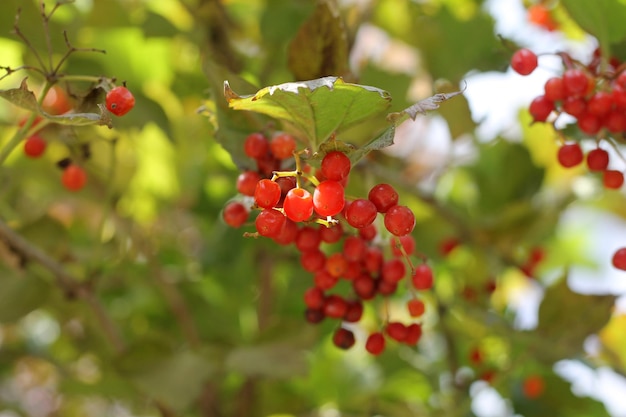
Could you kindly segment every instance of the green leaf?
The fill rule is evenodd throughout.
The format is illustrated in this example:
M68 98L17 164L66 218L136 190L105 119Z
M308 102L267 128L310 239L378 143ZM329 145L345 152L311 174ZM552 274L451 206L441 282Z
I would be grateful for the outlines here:
M388 115L387 119L397 124L405 120L408 116L413 120L415 120L418 114L424 115L429 111L439 109L440 104L462 93L464 91L456 91L449 93L439 93L425 99L421 100L405 109L400 112L395 112Z
M296 375L306 375L307 364L304 350L300 347L296 346L292 343L282 342L275 342L262 345L240 347L233 350L227 357L225 363L227 369L250 376L257 376L277 378L290 378Z
M539 323L535 332L542 341L542 346L547 342L552 348L552 353L561 357L581 352L584 340L590 335L600 330L610 319L616 297L612 295L590 295L575 293L568 287L566 279L561 279L559 283L547 289L539 310Z
M29 90L27 83L27 78L24 78L21 83L19 88L15 88L6 90L0 90L0 96L15 105L24 109L35 112L40 113L40 111L35 94Z
M289 46L288 65L296 80L307 80L329 75L345 76L349 74L349 65L348 61L349 49L347 33L340 14L335 4L328 0L319 0L315 11L301 27Z
M6 270L0 269L0 323L7 323L14 322L41 306L47 299L51 289L48 283L32 273L24 274L11 273Z
M615 43L622 41L626 38L626 25L623 24L626 19L626 3L622 0L595 0L592 5L588 0L562 0L561 4L564 6L572 18L586 31L597 38L604 53L609 54L609 45Z
M118 363L118 368L121 374L127 378L138 388L143 392L177 410L185 410L200 395L203 386L207 379L214 373L216 366L211 359L190 350L183 350L172 353L162 345L149 343L143 343L134 346L121 357Z
M230 107L237 110L247 110L264 114L283 121L290 125L294 130L296 135L306 142L313 151L317 150L318 145L330 138L334 133L338 134L351 126L380 115L390 106L391 98L388 92L374 87L348 83L338 77L331 76L308 81L287 83L263 88L253 95L240 96L232 90L228 81L224 81L224 94Z

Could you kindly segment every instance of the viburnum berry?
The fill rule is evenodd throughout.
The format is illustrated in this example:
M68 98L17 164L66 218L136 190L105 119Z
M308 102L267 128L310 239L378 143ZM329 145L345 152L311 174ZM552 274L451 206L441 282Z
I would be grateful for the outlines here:
M403 323L397 322L390 322L386 325L385 330L386 334L393 339L399 342L403 342L407 335L407 327Z
M132 93L124 86L117 86L109 91L106 96L105 100L106 108L112 113L117 116L122 116L129 112L134 107L135 103L135 99Z
M285 159L292 157L296 149L296 143L295 139L291 134L284 132L278 132L271 138L270 143L270 150L274 157L280 160Z
M365 300L370 300L375 296L376 292L376 283L374 279L371 275L366 274L362 274L352 281L352 287L355 293L360 299Z
M348 177L351 167L351 162L349 158L345 153L338 151L331 151L326 154L321 161L320 170L323 177L328 180L340 181Z
M373 355L379 355L384 351L385 347L385 338L381 332L374 332L369 335L366 341L365 347L368 352Z
M587 103L587 111L595 116L602 117L609 113L613 105L611 93L603 91L596 91L589 99Z
M239 228L247 221L249 213L247 208L240 202L232 201L225 206L223 210L222 216L225 223L234 228Z
M378 232L376 227L373 223L371 224L358 229L358 233L361 238L367 241L371 241L377 236Z
M396 283L403 279L406 273L406 267L404 263L401 259L397 258L393 258L383 262L381 273L381 279L388 282L392 283Z
M351 348L355 343L355 337L352 331L349 330L342 327L339 327L333 335L333 344L338 347L345 350Z
M87 181L87 175L83 168L77 165L71 163L64 169L61 180L65 188L71 191L78 191L86 185Z
M365 256L367 252L367 245L365 241L359 237L355 236L349 236L345 238L343 246L343 253L345 257L348 261L361 261Z
M542 122L546 121L548 117L555 108L554 102L542 95L533 99L529 107L529 111L534 121Z
M353 300L348 302L348 307L346 312L343 318L343 320L350 323L354 323L358 322L362 318L363 312L363 304L361 300Z
M603 171L607 169L609 162L609 155L607 151L601 148L597 148L588 152L586 159L588 167L590 171Z
M538 3L530 6L527 11L527 15L528 21L549 31L552 31L558 28L558 23L554 19L549 9L543 4Z
M270 146L269 141L262 133L258 132L254 132L249 134L244 141L244 150L245 154L251 158L256 159L262 159L267 155L270 150Z
M582 149L578 143L563 144L558 150L557 155L558 162L564 167L569 168L576 166L583 162L584 156Z
M280 199L281 193L280 186L275 182L268 179L261 179L256 185L254 195L255 203L260 207L268 209L274 208L277 204Z
M311 250L302 252L300 259L300 263L305 270L311 272L315 272L320 270L324 268L326 261L326 256L321 250L317 249L313 249Z
M317 324L323 321L326 316L325 315L323 309L315 309L307 308L305 311L305 318L309 323L313 324Z
M587 111L578 117L578 126L581 131L589 135L595 135L599 132L602 127L602 121L599 116L595 115L588 111Z
M624 176L621 171L613 170L606 170L603 174L603 183L605 188L612 189L617 189L621 188L624 182Z
M570 68L565 71L562 76L564 85L565 92L567 96L576 97L580 97L584 96L588 89L590 83L589 78L586 73L582 70L575 68Z
M47 112L53 115L60 115L66 113L72 109L72 106L70 102L67 94L64 89L57 85L53 85L48 91L42 103L42 108Z
M324 294L323 290L317 287L311 287L305 291L303 297L305 303L307 307L315 309L322 308L324 305L325 294Z
M294 243L298 233L298 227L297 223L288 218L287 218L281 230L277 236L273 237L273 239L277 244L282 245L288 245Z
M604 127L606 127L610 132L615 133L623 133L626 129L626 114L624 114L623 110L613 109L608 114L603 120Z
M398 204L399 196L396 190L391 185L384 183L373 186L368 194L368 199L375 205L378 212L382 213L386 213L389 208Z
M403 255L403 251L408 255L412 255L415 249L415 240L412 235L404 235L406 236L394 237L390 237L390 245L393 255L398 257Z
M344 231L340 223L330 225L329 227L322 227L319 229L319 233L321 240L327 243L335 243L339 241L343 235Z
M431 268L426 264L422 264L414 268L412 276L412 283L414 288L418 290L427 290L433 287L433 273Z
M338 282L340 278L333 276L323 269L314 272L313 281L316 287L320 288L322 290L326 291L332 289Z
M37 158L41 156L44 152L47 146L47 142L39 135L36 134L31 136L24 141L24 151L25 155L31 158Z
M521 75L529 75L537 68L538 64L538 59L536 54L528 49L524 48L516 51L513 55L511 59L511 66L515 72Z
M615 268L626 271L626 247L618 249L613 255L612 258L612 264Z
M565 91L562 78L558 77L552 77L545 82L544 89L544 94L545 98L553 102L563 100L565 97Z
M341 277L346 271L348 267L348 262L342 252L336 252L327 257L325 266L325 270L333 276L336 277Z
M581 116L585 113L586 109L586 102L580 97L566 97L562 104L563 111L564 111L572 116L577 118Z
M310 192L302 188L291 188L285 197L283 204L283 208L286 216L290 219L296 222L301 222L310 218L313 213L313 198Z
M347 222L353 227L359 229L367 226L373 223L378 213L376 206L369 199L356 199L350 203L349 207L345 211L345 217Z
M344 188L338 181L327 180L320 183L315 189L313 196L314 211L323 217L336 215L344 209L345 201Z
M407 302L407 309L409 313L410 316L415 318L420 317L424 314L425 310L425 306L423 302L420 299L414 298L408 301Z
M380 279L379 278L376 282L377 286L377 291L380 295L384 296L388 296L393 295L397 291L398 283L396 282L391 282L386 280Z
M249 170L245 170L240 173L236 181L236 187L238 192L244 195L249 196L254 196L255 191L257 184L261 179L261 177L258 172Z
M285 221L285 217L280 211L272 209L265 209L258 214L255 220L255 226L257 231L261 236L270 237L274 237L278 236L283 226Z
M378 274L381 270L384 261L383 252L379 247L375 246L370 246L367 250L367 252L364 258L364 266L367 271L372 274Z
M344 317L348 309L348 304L345 299L340 296L335 294L331 294L326 297L324 305L324 314L328 317L339 319Z
M303 252L319 248L320 243L322 239L321 237L320 230L311 226L305 226L300 228L296 237L295 244L299 251Z
M414 345L418 343L421 338L423 332L421 324L415 323L411 323L407 328L407 333L403 342L408 345Z
M384 217L384 223L387 230L395 236L403 236L409 234L414 228L416 222L414 214L407 206L395 205L387 210Z

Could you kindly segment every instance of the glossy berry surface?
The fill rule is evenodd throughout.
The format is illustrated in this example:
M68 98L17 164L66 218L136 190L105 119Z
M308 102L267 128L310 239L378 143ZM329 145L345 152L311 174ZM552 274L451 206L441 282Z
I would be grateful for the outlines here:
M254 132L249 134L244 141L244 153L249 157L255 159L261 159L265 157L270 151L270 147L269 140L262 133L258 132Z
M314 209L319 215L324 217L329 216L333 216L339 213L343 210L345 204L344 187L337 181L328 180L320 183L315 189L313 196Z
M416 267L412 275L412 283L414 288L418 290L427 290L433 287L433 273L431 268L426 264L422 264Z
M343 328L338 328L333 335L333 344L338 347L342 349L348 349L352 347L355 343L355 339L354 335L350 330Z
M351 160L343 152L337 151L332 151L327 153L322 160L320 168L323 179L329 180L340 181L348 177L351 167Z
M620 189L624 182L624 176L621 171L613 170L606 170L603 174L603 183L605 188L610 189Z
M131 110L132 110L135 104L135 99L132 93L124 86L119 86L114 88L107 93L105 103L108 110L112 113L117 116L122 116L126 114Z
M528 49L524 48L516 51L513 55L511 59L511 66L515 72L521 75L528 75L532 73L537 67L538 63L538 59L536 54Z
M607 151L603 149L597 148L588 152L586 159L587 165L590 171L603 171L607 169L609 162L609 155Z
M283 203L283 208L286 216L295 222L301 222L310 218L313 213L313 199L310 192L302 188L294 188L289 190Z
M87 181L87 175L85 171L79 165L70 164L64 169L61 180L65 188L71 191L78 191L86 185Z
M281 195L281 190L279 185L275 182L268 179L261 179L256 185L254 195L255 203L260 207L269 209L275 207L280 199Z
M351 202L345 212L345 217L348 223L353 227L359 229L369 225L373 223L378 213L375 205L369 199L358 199Z
M398 204L399 196L397 192L394 187L390 185L385 183L381 183L371 188L368 194L368 198L377 208L378 212L382 213L386 213L389 208Z
M237 228L241 227L247 221L249 213L246 207L242 203L233 201L227 204L224 208L222 214L223 219L225 223L232 227Z
M261 213L260 212L255 220L255 224L257 232L262 236L269 237L275 237L279 235L284 224L285 220L285 216L280 212L276 210L272 209L264 209Z
M270 149L274 157L280 160L285 159L292 157L294 152L296 149L296 143L295 138L291 135L285 132L281 132L274 135L270 141Z
M25 140L24 145L24 151L25 155L31 158L37 158L41 156L44 152L47 146L47 142L39 135L33 135Z
M392 207L385 213L384 222L386 229L394 235L397 236L403 236L409 234L413 229L415 225L415 218L413 212L406 206L397 205Z

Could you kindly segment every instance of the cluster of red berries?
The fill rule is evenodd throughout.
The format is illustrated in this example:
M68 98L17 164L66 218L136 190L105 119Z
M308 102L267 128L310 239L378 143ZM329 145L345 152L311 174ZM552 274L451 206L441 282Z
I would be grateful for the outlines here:
M562 143L557 152L557 159L560 165L566 168L576 167L585 162L589 171L602 175L602 182L605 188L616 190L621 189L624 183L624 171L609 168L610 154L600 146L603 141L622 140L626 131L626 70L620 61L614 58L606 65L601 65L601 51L597 48L591 61L587 65L574 61L568 54L560 53L566 68L561 76L548 79L544 86L544 94L537 97L530 104L529 111L535 122L546 122L553 116L551 122L554 126L557 117L564 113L575 118L577 127L583 134L594 138L597 147L585 153L579 142L569 141ZM529 75L538 67L538 56L529 49L520 49L513 54L510 65L520 75ZM613 256L612 263L617 269L626 270L626 249L620 249Z
M304 292L305 316L310 323L318 323L327 318L341 320L333 336L334 345L347 350L355 344L355 336L349 324L359 322L364 310L363 302L375 299L377 295L386 297L396 293L400 282L406 278L413 297L406 303L409 316L416 318L423 315L425 307L414 291L431 289L433 282L433 272L422 256L420 265L413 265L411 258L415 253L415 242L411 234L416 220L411 209L399 203L399 194L390 184L377 184L370 189L367 198L346 198L345 191L352 166L349 157L343 152L336 150L326 152L315 175L310 174L311 165L304 166L297 153L295 139L287 133L275 133L270 140L260 132L249 134L244 143L244 152L256 161L257 169L244 171L238 176L237 189L244 198L228 202L223 211L223 219L231 227L240 227L246 223L253 212L257 213L254 221L256 232L247 235L267 237L282 245L294 245L299 253L302 267L313 275L312 286ZM384 326L367 337L364 348L372 354L379 355L385 348L386 336L397 341L413 345L421 338L422 330L420 323L405 324L387 319ZM295 165L295 170L280 171L290 162Z
M121 116L127 113L134 107L135 101L134 97L130 91L124 86L113 87L107 94L105 101L106 108L114 115ZM61 182L64 187L71 191L78 191L86 185L87 181L87 174L83 167L66 158L62 160L57 164L63 171L61 178ZM54 115L59 115L64 114L72 110L72 106L67 94L61 87L55 85L47 93L42 103L42 107L48 113ZM44 118L37 116L31 126L31 130L32 134L24 141L23 150L25 155L30 158L38 158L43 155L47 147L47 142L42 134L42 128L37 128ZM25 120L19 123L21 128L24 124ZM86 157L89 152L84 152Z

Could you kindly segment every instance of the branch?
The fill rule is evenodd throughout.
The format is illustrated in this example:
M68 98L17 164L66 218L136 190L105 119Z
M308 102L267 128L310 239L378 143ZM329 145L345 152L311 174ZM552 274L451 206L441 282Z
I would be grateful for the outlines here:
M119 330L107 313L106 310L100 301L95 295L91 287L81 283L79 279L75 277L66 270L64 266L10 228L1 218L0 220L0 238L4 239L14 251L18 253L26 259L37 262L51 272L55 278L57 284L65 293L69 298L77 297L83 299L92 310L103 331L106 338L117 353L121 352L124 348L124 344Z

